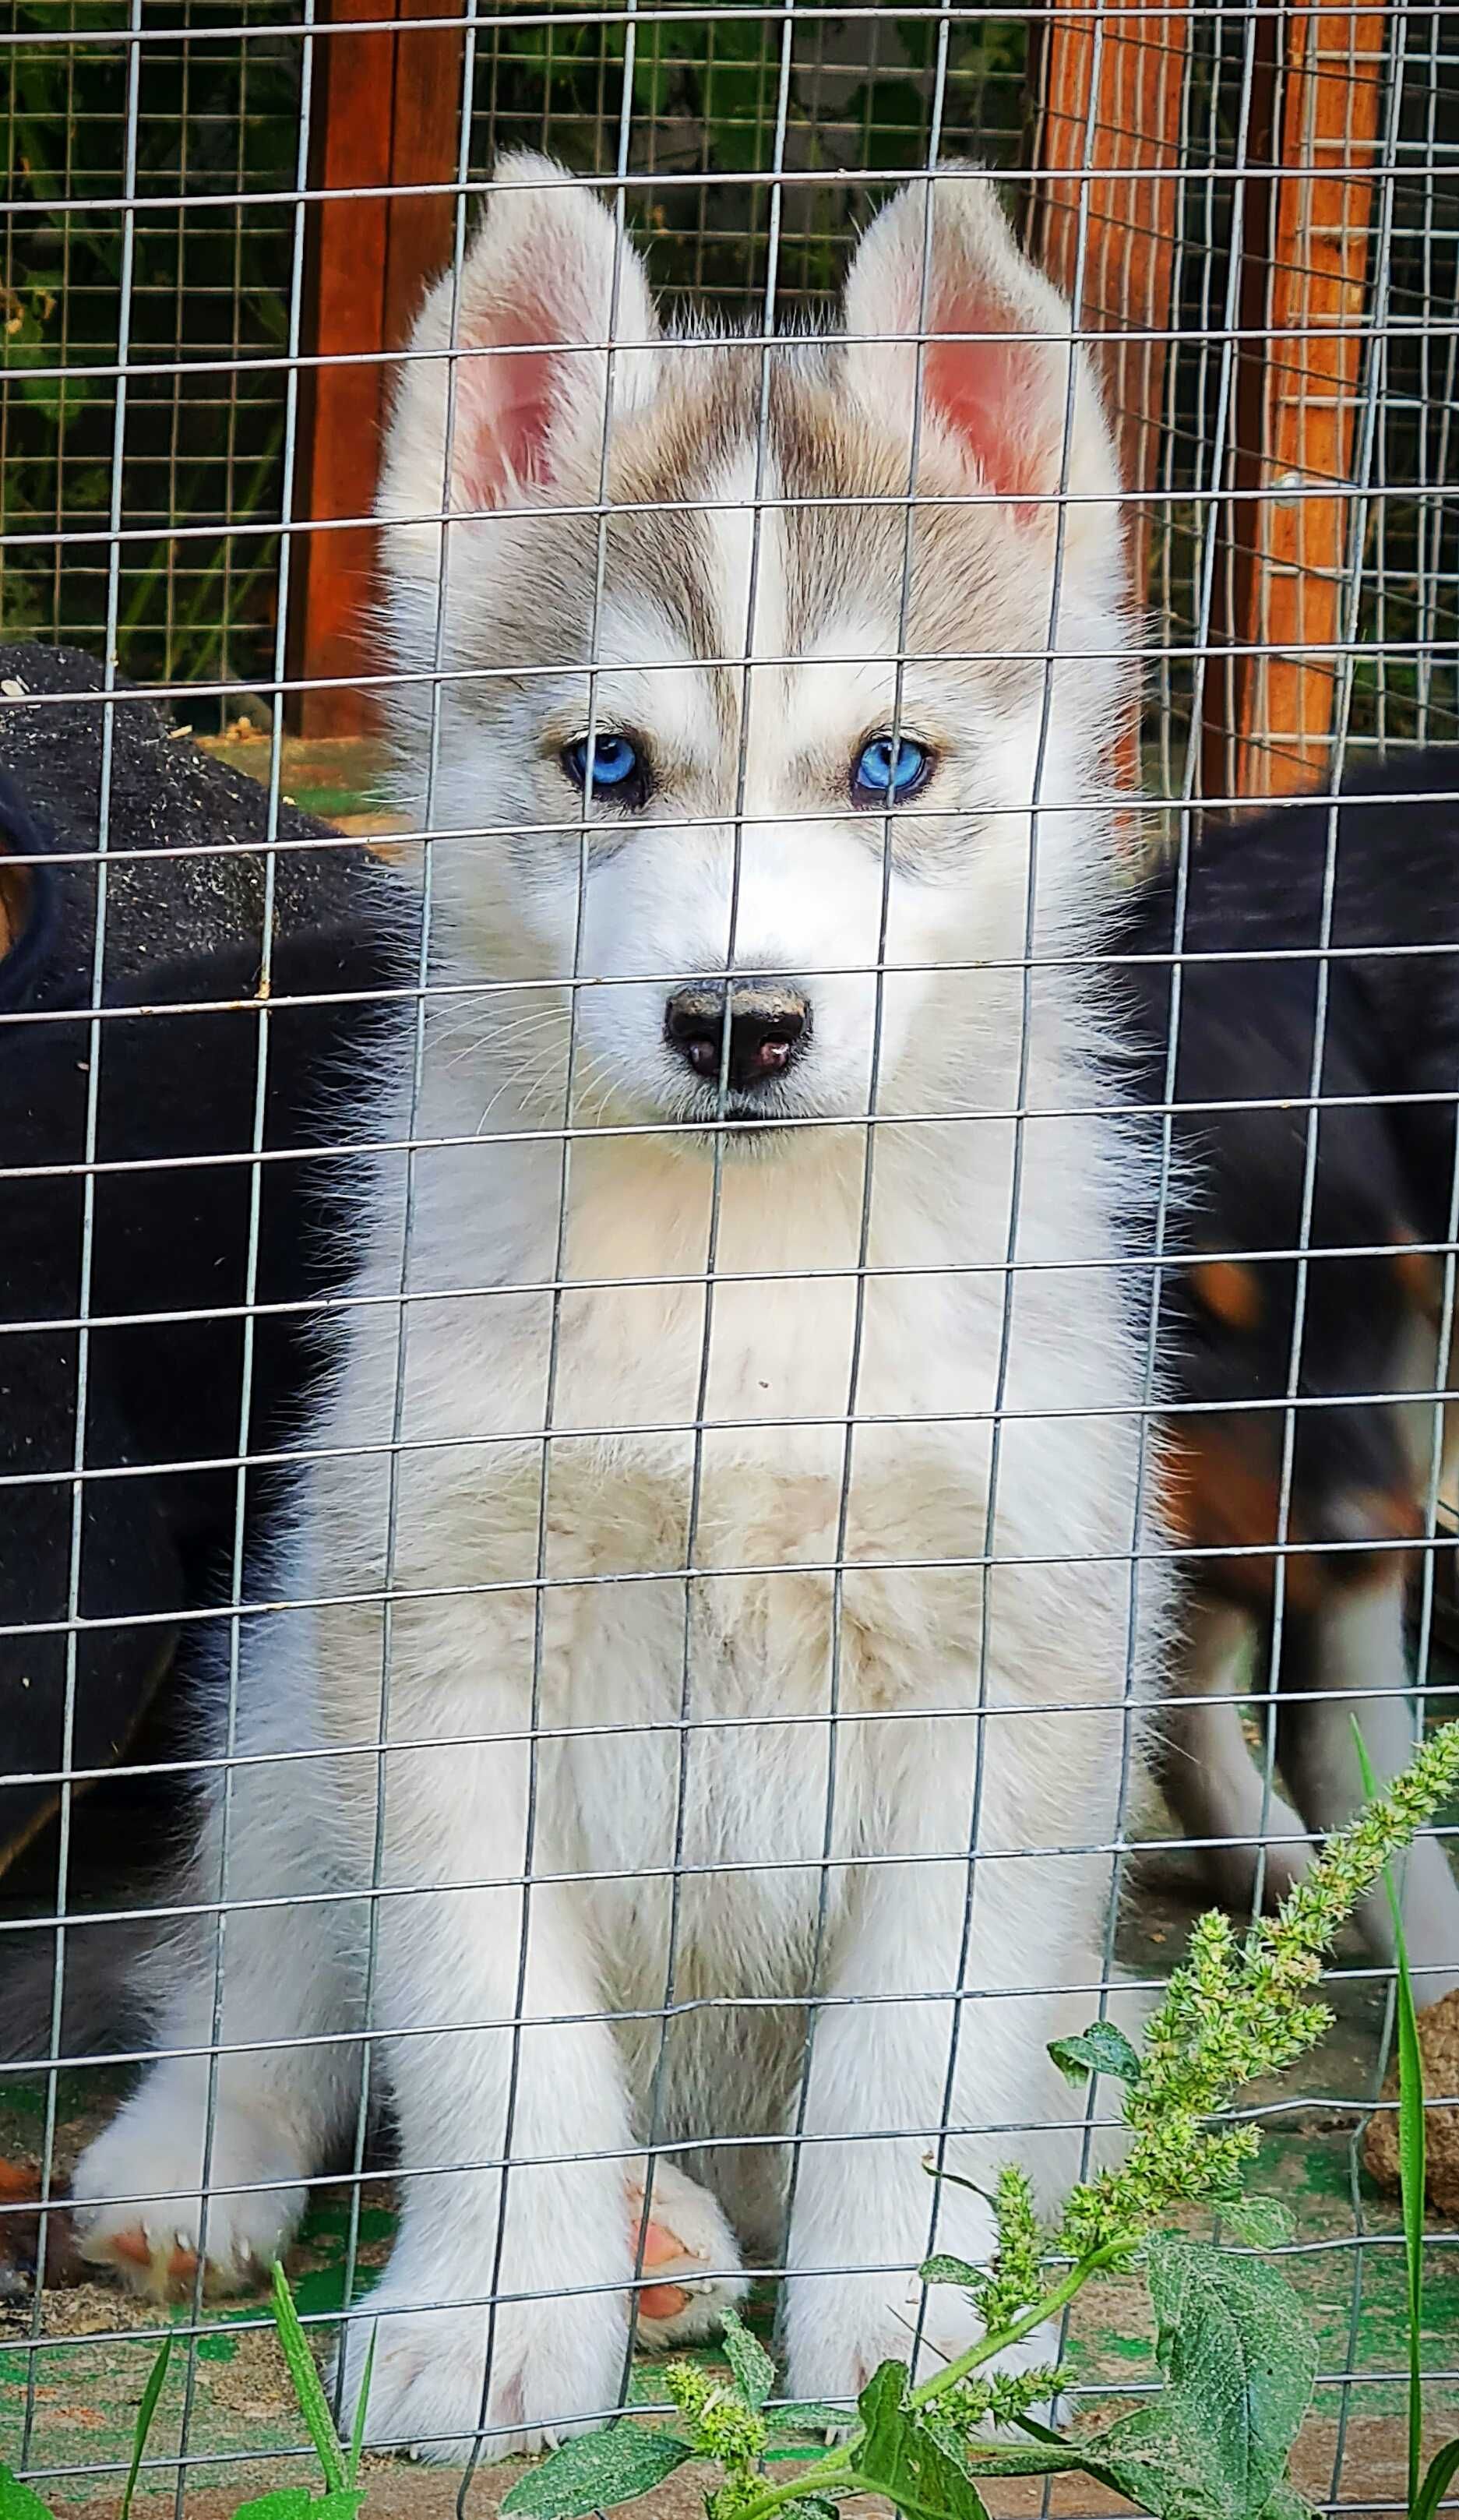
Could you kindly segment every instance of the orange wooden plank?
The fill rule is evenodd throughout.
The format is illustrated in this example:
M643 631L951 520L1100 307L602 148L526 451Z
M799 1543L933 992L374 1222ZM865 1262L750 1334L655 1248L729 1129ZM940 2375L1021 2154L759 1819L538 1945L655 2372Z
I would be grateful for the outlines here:
M325 196L312 212L308 245L305 347L322 360L375 352L379 358L304 372L296 516L311 522L368 515L374 495L388 386L388 350L401 346L428 279L449 255L455 205L451 194L359 197L360 188L450 184L457 171L463 34L459 27L412 28L408 18L431 13L431 0L326 0L326 12L381 23L333 36L316 47L315 126L310 180ZM374 695L349 684L371 661L363 626L375 589L377 537L364 525L298 535L291 586L291 674L329 679L333 687L301 692L294 716L298 732L310 738L369 735L378 723Z
M397 35L390 180L394 186L431 186L450 182L457 174L465 36L462 25L411 28L412 16L441 16L439 0L400 0L401 28ZM408 338L427 281L451 260L457 202L451 193L397 194L390 205L385 292L385 341L388 348L400 348Z
M327 0L321 17L379 18L381 28L330 36L315 46L310 185L328 196L311 209L306 247L305 348L323 361L382 347L388 211L386 200L353 198L352 187L378 186L388 179L393 112L393 0ZM304 371L300 399L300 454L295 514L310 524L367 513L375 484L384 375L377 365L352 365ZM301 533L296 541L291 582L291 673L297 677L347 677L363 668L357 626L373 581L374 538L368 528ZM364 735L374 722L368 694L345 687L300 693L294 712L297 731L310 736Z
M1321 783L1329 769L1338 660L1330 651L1343 632L1375 189L1373 175L1386 63L1386 20L1379 11L1304 4L1285 18L1269 218L1249 248L1266 261L1259 273L1262 338L1241 350L1250 382L1237 407L1251 412L1255 430L1248 475L1260 495L1233 519L1230 626L1237 646L1259 652L1235 657L1225 685L1226 716L1208 752L1208 777L1243 797L1288 792Z
M1180 112L1189 53L1190 11L1177 8L1114 18L1052 0L1035 54L1034 164L1042 173L1033 191L1029 238L1036 255L1071 302L1078 328L1108 337L1097 345L1096 360L1118 436L1123 482L1132 493L1158 489L1173 269L1175 192L1170 177L1179 165ZM1132 499L1125 521L1131 593L1138 605L1146 601L1153 511L1149 503ZM1137 700L1117 742L1117 776L1130 789L1140 785L1140 726Z
M1167 343L1170 327L1175 215L1174 174L1179 167L1180 116L1189 51L1190 10L1177 8L1110 18L1054 0L1042 27L1037 70L1038 120L1034 140L1035 164L1045 172L1034 196L1032 244L1044 266L1072 302L1078 326L1110 337L1097 359L1119 434L1124 480L1129 490L1149 492L1158 487ZM1134 589L1143 600L1148 568L1150 508L1132 505L1129 521ZM1082 273L1079 265L1081 201L1084 205Z

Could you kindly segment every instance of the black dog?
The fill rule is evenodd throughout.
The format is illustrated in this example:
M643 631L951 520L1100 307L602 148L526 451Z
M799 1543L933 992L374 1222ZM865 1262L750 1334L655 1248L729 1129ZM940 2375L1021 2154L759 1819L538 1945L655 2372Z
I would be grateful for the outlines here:
M27 931L0 967L0 1179L5 1183L0 1281L0 1868L37 1844L4 1883L15 1912L44 1915L55 1907L55 1865L38 1847L69 1773L101 1780L153 1708L175 1719L160 1740L185 1762L190 1733L183 1682L216 1624L199 1616L234 1598L243 1535L242 1598L330 1350L321 1320L349 1276L349 1087L396 1020L414 970L407 895L382 876L353 885L350 920L277 935L264 1017L256 943L224 940L124 972L108 988L99 1019ZM72 1867L111 1903L159 1857L181 1795L115 1781L74 1809ZM32 2053L38 2014L20 1990L47 1985L52 1935L0 1932L0 2053ZM69 1937L65 2039L84 2042L110 1972L103 1929ZM7 781L0 785L0 826L12 851L42 861L56 838ZM41 863L32 869L29 910L70 955L75 945ZM260 1039L268 1038L255 1219L254 1148ZM86 1198L88 1113L98 1041L91 1207Z
M1205 1839L1227 1895L1249 1902L1262 1840L1267 1890L1280 1893L1309 1860L1311 1839L1345 1821L1363 1796L1350 1721L1358 1711L1375 1770L1391 1775L1411 1753L1402 1613L1413 1544L1425 1530L1436 1441L1436 1407L1388 1395L1433 1391L1453 1198L1459 1055L1459 751L1429 751L1382 763L1347 780L1338 806L1311 799L1208 832L1191 850L1181 935L1176 867L1164 866L1137 893L1121 947L1133 957L1183 957L1177 989L1170 960L1130 961L1144 1101L1164 1101L1169 1021L1178 1014L1169 1277L1160 1310L1169 1396L1167 1508L1192 1584L1186 1654L1167 1721L1166 1786L1188 1828ZM1439 1844L1430 1837L1409 1858L1404 1914L1422 2001L1459 1983L1459 1893ZM1237 1700L1268 1684L1279 1558L1283 1572L1275 1753L1298 1811L1267 1795L1242 1736ZM1373 1948L1391 1958L1390 1912L1380 1895L1362 1918ZM1318 1102L1310 1174L1307 1136L1314 1090Z

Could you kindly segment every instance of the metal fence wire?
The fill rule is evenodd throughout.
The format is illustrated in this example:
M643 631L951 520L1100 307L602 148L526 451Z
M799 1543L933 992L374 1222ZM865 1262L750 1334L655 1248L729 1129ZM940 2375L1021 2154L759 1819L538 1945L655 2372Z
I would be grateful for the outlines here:
M857 2302L893 2298L910 2354L930 2316L914 2271L962 2212L921 2167L1077 2172L1100 2137L1002 2060L1159 1985L1213 1888L1250 1913L1340 1815L1332 1766L1355 1706L1389 1765L1453 1702L1455 1516L1445 1494L1459 839L1459 36L1452 11L1317 0L1116 6L438 6L438 0L12 0L0 372L0 2457L63 2498L85 2502L126 2474L131 2417L158 2338L175 2351L142 2481L178 2506L201 2485L293 2481L305 2454L249 2249L288 2227L297 2300L319 2330L369 2327L373 2289L417 2325L439 2391L386 2381L384 2440L468 2458L572 2412L662 2404L661 2365L641 2350L587 2406L539 2404L530 2380L451 2394L453 2312L550 2341L632 2276L624 2347L661 2344L738 2231L753 2318L791 2340L787 2387L845 2393L838 2340ZM1392 1954L1355 1932L1330 1974L1332 2040L1244 2104L1266 2138L1261 2179L1295 2208L1281 2255L1321 2339L1301 2486L1324 2510L1401 2510L1404 2338L1401 2225L1363 2164L1389 2115ZM1049 314L1000 263L981 294L937 297L931 171L945 158L1072 309L1121 473L1116 564L1083 558L1112 494ZM904 187L920 273L857 341L870 374L894 372L869 472L854 367L799 453L783 337L859 335L841 291L869 223ZM1064 2338L1073 2397L1131 2404L1159 2385L1131 2285L1113 2285ZM1453 1814L1418 1850L1411 1919L1421 1997L1459 1988ZM1459 2405L1459 2269L1437 2200L1424 2344L1436 2422ZM554 479L543 444L576 430L542 546L513 545L501 584L469 518ZM977 459L960 490L922 442L940 352L981 342L976 384L950 402ZM1155 903L1131 995L1129 940L1086 926L1048 872ZM489 343L512 382L479 389L478 239L515 218L491 284L517 295ZM1120 974L1144 1064L1087 1045L1094 971ZM1149 1165L1100 1190L1115 1119L1139 1104ZM694 419L713 327L740 329L713 428ZM169 2096L142 2142L116 2110L148 2058ZM651 388L635 328L637 251L665 321ZM952 1099L919 1034L947 1023L971 1063ZM111 2251L105 2272L73 2257L71 2179ZM1157 1787L1142 1782L1152 1676L1170 1700ZM604 2235L605 2162L616 2163L632 2263ZM878 2182L914 2198L920 2221L889 2229Z

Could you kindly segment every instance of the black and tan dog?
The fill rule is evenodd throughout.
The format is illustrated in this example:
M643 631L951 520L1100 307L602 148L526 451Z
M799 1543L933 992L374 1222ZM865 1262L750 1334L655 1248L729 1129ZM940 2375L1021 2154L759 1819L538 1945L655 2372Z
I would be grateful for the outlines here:
M175 738L143 699L117 705L112 759L112 866L98 1018L92 1017L101 715L90 694L99 669L58 652L9 648L0 721L0 2055L23 2056L49 2036L52 1934L24 1923L55 1909L54 1823L65 1775L72 1778L68 1904L115 1908L174 1830L197 1722L185 1688L216 1605L230 1598L240 1531L250 1561L263 1543L327 1354L320 1321L349 1275L349 1187L359 1167L341 1111L413 972L409 896L324 826L292 810L283 818L269 991L258 988L266 793ZM99 1926L69 1936L63 2044L116 2033L117 1970ZM125 1775L143 1722L150 1782Z
M350 1183L358 1161L340 1119L341 1095L371 1058L413 967L403 904L338 853L313 883L297 850L264 1001L250 917L258 867L246 845L266 800L202 756L184 752L143 701L117 710L118 919L95 1022L85 974L94 949L95 826L85 810L100 723L79 701L24 744L0 728L0 752L25 755L26 786L0 766L0 2054L12 2061L50 2053L57 1949L58 1806L69 1778L62 2053L126 2042L142 2025L125 2002L125 1965L155 1929L131 1922L182 1832L198 1772L201 1683L227 1663L210 1611L232 1598L239 1538L245 1599L328 1355L322 1325L349 1274ZM32 2169L0 2162L0 2301L28 2292L40 2228ZM52 2211L45 2250L49 2284L81 2277L64 2215ZM29 680L67 688L68 658L10 650ZM127 845L140 823L157 854L149 866Z
M1347 1818L1363 1796L1351 1719L1358 1713L1375 1770L1390 1775L1406 1761L1414 1737L1403 1643L1405 1594L1443 1444L1435 1379L1443 1315L1445 1250L1452 1245L1459 1048L1459 749L1386 760L1346 781L1338 805L1311 799L1206 834L1191 852L1183 910L1174 865L1154 874L1136 897L1125 946L1142 1041L1141 1093L1153 1104L1165 1099L1167 1027L1177 1018L1171 1268L1160 1303L1169 1400L1168 1508L1189 1571L1188 1642L1167 1723L1166 1788L1229 1898L1249 1904L1261 1843L1267 1894L1282 1891L1309 1860L1312 1840ZM1404 1918L1421 2002L1459 1984L1459 1893L1439 1840L1426 1837L1408 1859ZM1275 1756L1297 1811L1265 1788L1243 1738L1239 1703L1276 1678ZM1380 1895L1361 1919L1372 1948L1391 1957L1390 1913Z

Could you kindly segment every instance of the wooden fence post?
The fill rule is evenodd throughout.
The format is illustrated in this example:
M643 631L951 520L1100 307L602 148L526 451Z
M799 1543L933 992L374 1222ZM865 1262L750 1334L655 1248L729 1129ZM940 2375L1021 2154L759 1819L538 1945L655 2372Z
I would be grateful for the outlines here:
M1146 598L1153 510L1146 497L1158 487L1171 302L1181 114L1189 50L1190 9L1183 7L1103 16L1098 8L1051 0L1032 62L1035 181L1029 242L1047 271L1073 303L1077 328L1106 335L1095 356L1117 430L1124 485L1133 494L1127 524L1131 590L1138 604ZM1133 722L1121 737L1121 769L1128 786L1139 785L1139 727Z
M333 518L367 516L374 494L389 379L388 353L402 346L425 281L450 257L456 203L450 192L360 196L360 188L451 184L457 174L464 35L461 26L411 27L411 17L441 14L434 0L325 0L319 23L340 15L350 28L316 43L310 188L327 196L312 205L308 231L304 347L310 358L367 356L302 371L295 516L304 529L295 538L291 576L291 678L335 678L334 686L299 693L294 714L298 732L311 737L362 736L377 724L373 695L338 680L361 672L367 652L360 626L374 588L376 536L367 525L309 531Z
M1208 796L1258 797L1312 787L1328 774L1348 550L1357 414L1363 376L1377 130L1386 73L1386 19L1382 12L1302 0L1280 22L1269 122L1271 160L1246 233L1235 401L1234 485L1253 494L1227 503L1217 573L1222 615L1216 631L1233 652L1208 679L1204 784Z

